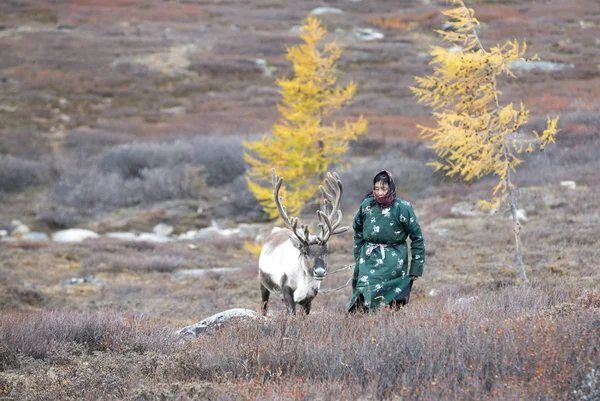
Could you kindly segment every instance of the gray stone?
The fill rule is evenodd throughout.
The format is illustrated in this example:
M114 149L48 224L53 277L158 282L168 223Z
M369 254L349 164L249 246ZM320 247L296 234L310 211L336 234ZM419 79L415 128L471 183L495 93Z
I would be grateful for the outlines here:
M223 326L227 322L234 319L264 319L261 315L250 309L234 308L218 313L195 324L183 328L176 332L179 335L196 337L203 334L208 334L212 331Z
M11 235L15 236L16 235L21 235L30 232L30 231L29 227L22 223L18 220L14 220L10 223L13 227L11 231Z
M75 277L64 281L63 284L70 285L80 284L85 283L102 284L102 282L98 279L93 276L87 276L85 277Z
M573 64L568 64L537 60L527 61L519 60L515 60L509 64L509 68L514 70L529 71L536 70L548 72L560 71L566 69L575 67Z
M156 242L158 243L171 242L174 240L170 238L152 233L141 233L138 238L141 241Z
M21 240L36 241L47 241L51 238L45 233L41 232L30 232L23 234L20 238Z
M174 229L173 226L166 224L162 223L158 223L160 224L155 225L152 230L154 234L161 236L167 237L172 233Z
M384 34L373 29L369 28L358 28L360 29L355 29L353 36L358 39L362 41L372 41L382 39L384 38Z
M138 235L134 233L130 232L109 232L105 234L104 235L108 238L123 240L136 240L138 239Z
M572 190L576 189L576 182L571 180L566 180L568 181L561 181L560 184L561 186L566 188L568 189L572 189Z
M211 273L230 273L237 272L241 270L241 268L234 268L223 267L219 268L197 269L191 269L178 271L173 274L173 278L176 280L183 280L197 278L205 275Z
M344 11L338 8L330 7L318 7L309 12L313 15L317 15L318 16L328 14L344 14Z
M90 230L82 229L69 229L63 230L57 232L52 235L52 240L56 242L64 243L77 242L81 242L87 239L94 238L98 238L99 236L97 233Z

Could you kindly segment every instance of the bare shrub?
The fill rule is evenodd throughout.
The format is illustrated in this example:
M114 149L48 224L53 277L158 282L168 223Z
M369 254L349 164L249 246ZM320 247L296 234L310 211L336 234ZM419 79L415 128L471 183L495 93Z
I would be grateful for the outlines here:
M474 301L458 302L449 298L412 306L398 313L382 310L375 314L352 316L322 314L300 319L278 316L265 323L245 322L225 329L213 337L198 339L198 351L179 356L177 377L196 378L209 381L254 380L276 384L304 380L310 383L347 383L355 394L367 393L377 399L388 399L395 395L402 398L419 394L419 399L495 399L502 394L507 399L519 399L526 394L542 399L564 399L572 389L571 380L589 372L594 363L589 357L600 343L597 334L589 331L586 324L595 315L576 308L564 313L550 316L544 311L552 310L556 302L570 300L569 293L546 288L521 287L500 289L497 294L477 293Z
M33 186L42 184L46 178L44 165L41 163L16 157L0 155L0 192L19 192Z
M1 376L7 397L25 393L29 399L59 398L76 399L195 399L204 395L223 400L248 399L274 400L287 399L395 399L450 400L593 399L597 392L597 373L600 363L596 350L600 344L597 309L577 296L575 284L539 283L520 287L501 288L495 293L480 291L461 298L458 292L451 298L437 297L427 302L415 303L396 313L383 309L371 315L349 315L333 312L315 313L307 317L277 314L266 320L233 321L211 335L184 342L174 342L167 329L154 322L104 313L0 313L0 367L20 367L20 375Z
M99 171L104 174L116 173L124 179L142 178L144 170L149 170L157 168L185 164L205 167L208 185L220 185L229 183L245 172L246 165L243 159L243 152L240 140L235 138L208 138L203 137L169 142L151 142L133 143L119 146L105 153L99 163Z
M175 199L192 198L196 197L198 192L204 186L202 171L188 165L167 166L159 168L141 170L139 178L126 179L115 173L100 173L94 165L87 169L72 165L68 168L64 168L60 178L52 188L51 197L57 203L77 208L105 210L109 210L120 207L129 207L142 204L150 204L162 201ZM46 213L47 220L52 220L48 213Z
M124 180L117 174L102 174L93 166L88 169L71 168L66 170L62 173L60 178L53 187L51 193L52 199L58 203L78 208L95 209L109 209L132 206L142 203L142 182L140 179L134 180Z
M74 227L81 222L85 220L87 216L82 210L71 207L66 207L62 205L43 205L36 212L38 219L52 229L61 229Z
M221 203L214 211L216 218L234 218L236 222L261 221L266 221L269 217L264 211L254 195L249 191L245 175L240 175L230 184L225 187L226 194L222 196L226 197L226 201Z
M142 320L131 320L113 313L44 312L28 313L0 312L0 343L6 347L0 355L0 367L13 366L23 357L31 357L37 359L44 359L48 357L61 345L74 343L84 345L87 351L103 351L107 350L143 352L168 348L172 338L167 330L159 328Z
M190 165L180 165L163 167L142 171L142 181L143 199L144 203L153 203L168 200L193 198L197 195L199 190L205 187L204 169L200 167L194 167Z

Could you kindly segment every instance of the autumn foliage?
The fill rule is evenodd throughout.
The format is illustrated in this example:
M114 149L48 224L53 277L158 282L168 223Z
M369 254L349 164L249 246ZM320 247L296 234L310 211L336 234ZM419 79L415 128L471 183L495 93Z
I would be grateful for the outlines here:
M344 87L337 85L336 60L341 56L341 49L333 42L325 42L326 31L315 16L309 16L302 29L300 36L304 43L287 49L287 59L293 63L293 78L281 77L277 82L281 90L282 100L278 107L281 117L280 121L274 125L271 134L256 142L244 143L246 149L245 160L251 165L247 179L249 187L271 218L275 218L278 214L273 198L273 188L270 180L272 167L286 180L287 191L294 194L287 198L283 189L282 194L286 207L291 214L297 214L318 190L318 185L331 165L340 163L350 141L367 131L367 122L362 116L354 123L345 122L344 127L339 127L334 123L326 126L326 119L334 112L350 102L356 91L356 85L352 82Z
M431 106L434 110L435 128L420 126L422 135L434 142L431 146L442 160L431 163L437 170L442 170L449 176L456 176L467 182L490 175L498 177L492 201L479 201L485 207L496 208L505 201L509 202L515 223L518 259L520 254L519 223L516 217L516 197L511 175L522 161L517 155L523 151L532 152L535 146L542 150L553 141L557 132L558 117L548 118L547 127L542 133L533 132L533 137L526 137L521 128L529 121L529 112L522 103L516 106L512 103L502 106L499 100L501 92L497 87L497 78L504 74L513 77L510 67L511 63L518 60L527 61L525 57L526 45L515 40L487 49L483 47L475 28L479 24L472 9L467 8L462 0L451 0L456 8L443 11L453 29L437 31L445 41L449 41L455 46L451 49L433 45L430 52L435 72L429 77L416 77L417 85L411 89L420 102ZM524 270L520 268L522 278L526 280ZM517 261L522 268L522 261Z

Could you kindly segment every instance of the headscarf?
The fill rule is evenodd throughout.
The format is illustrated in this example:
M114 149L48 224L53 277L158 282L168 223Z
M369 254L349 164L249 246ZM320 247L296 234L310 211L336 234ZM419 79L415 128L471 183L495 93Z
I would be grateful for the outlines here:
M381 170L374 176L373 181L371 195L374 199L374 201L380 205L382 209L389 208L394 201L396 197L396 189L395 182L393 176L389 171L385 170ZM380 197L376 196L374 191L375 179L380 173L385 173L388 177L389 181L389 185L388 190L386 194Z

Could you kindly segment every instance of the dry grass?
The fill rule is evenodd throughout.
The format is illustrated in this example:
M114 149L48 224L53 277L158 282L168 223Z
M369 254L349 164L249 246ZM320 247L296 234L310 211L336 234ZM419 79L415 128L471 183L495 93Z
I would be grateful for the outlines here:
M415 285L410 307L398 313L346 316L349 288L316 297L311 316L285 317L283 303L273 296L273 317L263 322L237 322L210 336L183 343L171 336L176 329L232 307L259 309L256 259L243 251L243 240L221 238L164 244L103 240L72 244L25 241L0 241L0 399L47 400L281 400L389 400L598 400L600 316L598 229L598 98L598 4L590 0L576 0L570 5L535 1L506 2L504 6L475 4L484 44L493 45L513 37L528 39L529 49L543 59L576 65L561 72L516 72L517 77L503 85L502 104L523 100L533 113L528 129L540 129L547 113L562 113L558 143L540 154L526 155L516 174L520 205L527 212L523 235L526 269L531 282L522 286L515 273L512 227L506 211L472 217L457 216L451 209L460 202L469 205L492 195L493 178L466 186L436 175L424 164L435 157L417 137L416 123L428 125L429 110L416 103L408 87L431 68L425 52L440 39L431 32L442 24L438 12L443 2L406 1L401 15L390 1L339 3L345 15L327 14L323 20L345 51L339 61L340 83L357 82L358 94L339 119L363 114L370 121L369 136L352 146L351 166L342 173L345 184L344 221L348 224L375 171L385 168L396 174L400 196L413 202L427 242L426 274ZM238 2L172 2L141 0L52 2L33 0L0 4L5 57L1 59L0 152L0 156L1 227L18 218L38 232L79 225L99 231L150 231L159 221L175 225L176 233L207 226L214 217L227 227L239 222L265 220L244 181L240 142L267 134L278 117L276 78L293 72L283 52L299 40L292 30L313 6L260 0L239 6ZM187 54L189 67L160 73L152 63L182 45L197 46ZM352 262L352 234L331 239L330 269ZM385 32L382 40L363 42L353 37L353 29L366 24ZM235 269L180 279L179 271L214 267ZM335 288L345 283L350 272L327 277L322 288ZM260 58L276 69L266 76L255 61ZM578 182L576 190L567 190L558 183L569 178ZM184 165L204 166L203 174L190 174ZM66 283L92 275L98 282ZM51 187L51 203L42 186Z
M484 291L474 292L467 298L440 297L416 304L397 313L384 310L372 315L347 316L343 313L326 312L304 317L290 317L277 314L265 322L254 321L233 323L213 335L182 343L173 341L172 331L159 322L107 313L3 313L0 328L0 367L0 388L8 398L18 394L27 398L138 399L143 392L146 398L190 399L199 394L208 394L217 399L385 399L454 400L475 399L512 400L531 398L543 400L572 399L575 390L585 395L591 392L589 375L599 370L600 360L597 353L600 332L597 293L580 291L575 287L550 283L503 289L495 293Z

